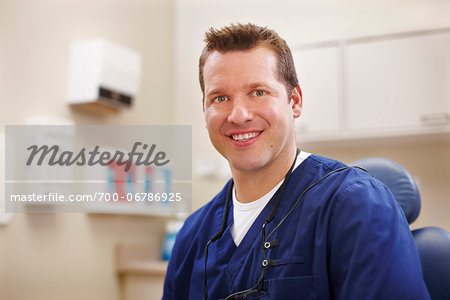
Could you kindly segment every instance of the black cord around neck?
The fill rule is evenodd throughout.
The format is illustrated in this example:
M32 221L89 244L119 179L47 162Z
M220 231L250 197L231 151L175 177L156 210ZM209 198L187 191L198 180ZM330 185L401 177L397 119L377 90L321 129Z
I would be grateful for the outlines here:
M223 217L221 227L219 231L212 237L210 239L207 243L205 247L205 255L204 253L205 261L204 283L204 299L206 300L207 298L207 275L206 273L207 267L208 249L210 244L214 242L222 236L226 228L226 223L228 218L229 210L229 199L231 199L231 194L233 189L234 183L233 179L232 178L227 192L227 196Z
M233 178L232 179L227 192L227 196L225 206L224 213L220 230L208 241L205 247L204 257L205 257L204 282L204 300L207 300L208 295L207 290L207 269L208 249L210 244L214 242L222 236L225 230L229 212L229 207L232 196L232 191L234 184ZM284 177L284 181L282 185L279 189L279 192L273 206L271 211L264 222L265 226L272 221L277 210L280 202L284 193L298 157L300 150L297 148L295 157L293 162L290 168ZM261 278L263 278L263 274Z
M285 178L283 183L279 190L279 192L275 201L272 209L265 221L266 224L270 223L274 217L275 214L281 201L282 197L284 193L290 178L299 154L301 150L297 149L295 157L293 162L290 168L286 174L284 178Z

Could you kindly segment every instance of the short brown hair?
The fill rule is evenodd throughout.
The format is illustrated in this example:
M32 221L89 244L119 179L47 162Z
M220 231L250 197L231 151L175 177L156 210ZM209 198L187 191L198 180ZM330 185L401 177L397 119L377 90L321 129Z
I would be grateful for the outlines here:
M238 50L242 51L252 49L258 46L263 46L273 51L277 57L277 63L278 79L284 83L289 96L294 87L298 85L298 81L292 56L291 51L286 42L273 30L255 25L250 23L243 25L239 24L232 24L219 30L212 28L205 35L205 40L206 44L201 54L199 61L199 80L204 99L205 94L204 85L203 71L206 60L212 52L216 51L221 52L234 51Z

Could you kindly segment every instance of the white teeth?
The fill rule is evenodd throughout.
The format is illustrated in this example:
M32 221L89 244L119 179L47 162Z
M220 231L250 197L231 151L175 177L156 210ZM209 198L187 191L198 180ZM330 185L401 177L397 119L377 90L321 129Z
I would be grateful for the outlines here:
M261 133L259 132L253 132L249 133L241 134L232 135L232 138L237 141L246 141L254 137L255 137Z

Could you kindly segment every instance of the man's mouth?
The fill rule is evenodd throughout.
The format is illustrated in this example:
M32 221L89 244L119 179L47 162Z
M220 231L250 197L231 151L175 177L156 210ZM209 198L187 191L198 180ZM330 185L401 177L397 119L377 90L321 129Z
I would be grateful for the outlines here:
M263 131L254 131L256 132L251 132L239 134L235 134L231 136L233 140L243 142L255 137L259 135Z

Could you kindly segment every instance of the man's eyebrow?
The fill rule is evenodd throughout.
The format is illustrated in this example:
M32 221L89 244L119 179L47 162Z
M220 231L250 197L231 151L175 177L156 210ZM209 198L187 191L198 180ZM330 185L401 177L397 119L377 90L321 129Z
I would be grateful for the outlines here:
M214 89L210 91L207 91L206 96L209 97L213 95L217 95L223 93L218 89Z
M273 87L269 84L261 82L256 82L254 83L250 83L248 86L248 87L253 89L256 88L264 88L273 89Z

